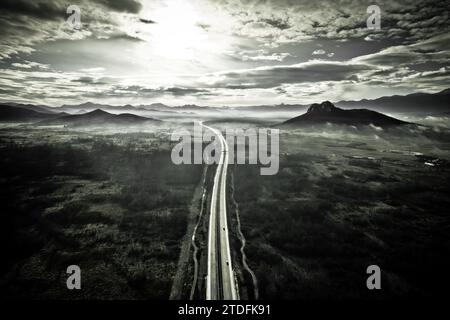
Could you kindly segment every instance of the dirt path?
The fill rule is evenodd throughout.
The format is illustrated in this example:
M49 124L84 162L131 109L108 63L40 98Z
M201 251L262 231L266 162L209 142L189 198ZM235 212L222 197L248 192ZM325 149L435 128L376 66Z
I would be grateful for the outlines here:
M174 277L169 300L177 300L186 299L187 295L187 286L190 281L189 279L190 275L190 254L193 235L198 223L199 203L203 196L204 182L207 170L207 166L204 166L202 177L199 184L196 186L189 210L187 230L186 234L183 239L178 262L177 271Z
M246 240L241 230L241 224L240 219L239 206L234 196L234 170L231 176L231 199L235 208L237 225L238 237L241 242L241 246L240 250L242 259L242 264L245 270L251 275L254 292L254 296L255 300L258 300L259 296L258 282L255 274L248 265L246 256L245 251Z
M202 182L203 189L200 208L197 220L197 222L194 228L191 240L192 245L194 248L193 256L194 266L194 276L191 288L190 296L189 299L192 300L194 299L196 289L197 285L198 271L198 259L197 257L199 248L196 243L196 238L197 230L201 221L203 215L205 199L206 197L206 179L207 167L206 165L203 174L203 184Z

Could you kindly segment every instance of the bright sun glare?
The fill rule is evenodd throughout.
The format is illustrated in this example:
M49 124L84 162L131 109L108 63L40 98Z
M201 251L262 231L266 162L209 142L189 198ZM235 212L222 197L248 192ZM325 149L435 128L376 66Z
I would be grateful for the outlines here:
M205 32L198 24L201 18L196 11L194 7L185 1L178 0L168 1L165 5L150 14L157 23L148 26L151 30L151 36L156 53L165 57L175 59L188 59L192 58L197 50L201 50L205 48L206 40L207 36Z
M227 15L214 7L199 6L196 1L176 0L167 0L159 2L144 2L144 7L140 15L141 19L154 21L154 23L145 23L135 20L132 24L126 21L122 24L128 34L143 40L126 49L127 57L137 68L132 70L126 70L134 75L139 74L145 75L149 84L168 85L179 84L190 83L192 79L186 80L183 74L200 74L213 72L227 67L221 54L229 51L232 44L232 38L228 35L230 21ZM151 77L157 75L157 79L154 83L150 81Z

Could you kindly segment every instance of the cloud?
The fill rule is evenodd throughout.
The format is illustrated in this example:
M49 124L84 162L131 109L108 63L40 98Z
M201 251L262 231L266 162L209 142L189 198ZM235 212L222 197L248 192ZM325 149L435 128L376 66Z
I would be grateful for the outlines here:
M320 49L313 51L312 55L322 55L326 54L326 50L325 52L323 49Z
M154 20L140 18L139 21L146 24L154 24L157 22L153 21Z
M117 14L138 14L142 7L141 3L134 0L96 0L92 1L82 0L77 3L81 11L82 30L76 30L66 23L68 16L66 11L69 4L63 0L2 0L0 4L0 60L20 54L33 52L38 44L62 39L77 40L91 37L100 38L108 38L119 34L128 35L121 29Z
M242 61L276 61L280 62L284 60L288 57L293 56L289 53L285 52L278 52L270 53L266 50L262 49L260 50L246 50L231 52L228 53L229 56L235 59Z
M47 20L61 20L67 18L66 9L72 3L62 0L2 0L0 3L0 8L3 12L11 14L22 15ZM83 0L73 4L80 6L82 16L88 13L90 8L94 5L99 5L105 8L118 12L139 13L142 7L140 2L133 0L90 0L92 1Z
M152 98L156 98L166 96L180 97L191 96L200 96L209 94L209 90L205 89L196 88L178 87L156 87L152 88L139 85L129 85L115 84L115 85L106 90L90 92L82 96L89 97L107 98L114 97L118 97L122 98L127 97Z
M2 0L0 4L0 52L1 86L0 99L24 99L56 102L67 98L78 99L87 95L102 99L147 99L151 98L208 99L212 103L219 104L223 101L240 104L245 101L285 101L319 99L330 97L361 98L420 91L436 91L449 86L450 34L448 1L439 0L429 1L404 0L379 3L382 11L381 30L369 30L366 26L368 1L363 0L324 1L290 0L202 0L183 2L184 7L172 6L169 0L147 1L127 0L80 0L76 3L81 9L82 30L76 32L65 24L67 0Z
M114 83L114 80L110 79L112 78L104 77L103 77L83 76L76 78L71 80L71 82L79 83L83 84L96 85L104 85Z
M243 61L248 61L246 60L255 61L276 61L281 62L291 55L290 53L274 53L267 55L247 56L243 56Z
M418 64L426 62L448 62L450 59L450 34L442 34L425 40L416 42L412 44L406 45L393 46L372 54L365 55L354 58L352 61L384 66L401 66Z
M13 63L10 65L17 68L28 69L48 69L49 67L49 65L39 63L26 60L22 63Z
M261 67L250 69L225 72L208 75L202 78L205 83L209 83L212 87L233 88L237 89L250 88L272 88L284 84L301 83L327 81L339 81L351 79L355 74L376 69L373 67L359 63L353 63L335 62L314 60L308 62L290 65L279 66Z
M80 72L87 73L101 73L105 71L105 68L101 67L93 67L91 68L84 68L79 70Z
M273 27L281 30L285 30L290 28L291 26L286 18L286 20L284 20L279 18L275 18L271 17L273 18L264 18L260 20L260 21L269 25Z
M194 88L173 87L172 87L168 88L162 89L158 89L164 93L169 93L175 96L195 95L202 95L208 93L209 91L204 89Z
M325 0L314 1L300 0L296 1L286 0L269 0L265 1L251 0L246 1L234 0L221 0L221 7L228 11L236 20L235 32L239 35L257 39L262 42L270 41L275 45L286 43L304 42L315 39L348 40L353 39L384 40L394 40L407 43L437 35L449 30L447 21L450 14L450 8L446 0L426 1L414 1L404 0L379 4L382 11L382 29L373 31L367 28L366 23L368 16L366 10L369 4L364 0L323 1Z
M35 0L37 1L29 0L2 0L0 3L0 9L4 12L20 15L30 16L41 19L50 20L63 19L66 15L65 11L68 6L62 1L49 1Z
M95 2L97 2L112 10L120 12L137 13L139 13L142 8L142 4L140 2L133 0L95 0Z

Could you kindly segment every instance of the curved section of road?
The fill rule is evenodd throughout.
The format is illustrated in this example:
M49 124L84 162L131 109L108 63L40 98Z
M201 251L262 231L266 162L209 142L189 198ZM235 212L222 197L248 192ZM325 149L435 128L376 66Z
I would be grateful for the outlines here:
M200 123L204 127L212 131L219 138L221 152L219 161L215 175L211 201L208 240L208 256L206 295L206 300L236 300L238 296L234 273L232 267L227 220L226 184L227 180L228 156L228 147L225 139L220 131Z

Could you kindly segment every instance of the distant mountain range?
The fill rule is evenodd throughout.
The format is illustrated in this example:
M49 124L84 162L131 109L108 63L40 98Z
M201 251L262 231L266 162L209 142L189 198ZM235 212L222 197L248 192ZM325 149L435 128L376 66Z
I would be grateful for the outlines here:
M15 104L11 105L4 105L0 105L0 121L13 122L33 122L45 119L51 119L67 115L67 113L56 113L46 110L39 106L25 105L19 105Z
M113 125L132 125L143 124L148 122L159 123L162 121L151 118L144 117L128 113L112 114L100 109L96 109L92 111L83 113L71 114L64 112L52 112L43 107L39 106L33 107L34 106L15 104L2 104L0 107L0 121L9 122L29 122L41 125L58 125L56 124L71 126L86 126L110 124Z
M222 106L218 107L212 106L200 106L192 104L177 106L170 106L160 103L155 103L148 105L135 105L137 106L129 105L117 106L102 104L98 104L91 102L88 102L76 105L62 105L61 107L51 108L52 109L72 113L76 113L81 110L90 111L97 109L101 109L110 112L115 112L127 110L132 111L139 111L144 112L148 111L153 112L168 112L172 113L189 112L200 112L205 111L220 112L226 110L255 111L292 111L298 109L305 109L309 106L297 104L290 105L286 104L274 105L268 105L246 106L236 107Z
M284 122L282 125L287 126L295 126L310 125L330 123L336 124L353 125L357 126L362 125L374 125L378 127L385 127L409 124L409 123L383 114L375 111L364 109L354 109L346 110L335 107L330 101L326 101L319 104L313 104L310 106L305 114L296 117Z
M408 113L417 113L430 115L435 114L450 112L450 89L447 89L440 92L432 94L424 93L416 93L404 96L389 96L371 100L364 99L359 101L343 101L335 103L338 107L346 109L351 108L365 108L383 112Z
M309 105L297 104L263 105L232 107L227 106L217 107L200 106L194 105L170 106L160 103L155 103L147 105L129 105L118 106L88 102L76 105L64 105L60 107L52 107L40 105L9 103L0 103L0 121L15 121L15 112L9 111L4 107L13 107L37 112L45 114L59 114L63 113L74 114L85 113L100 109L113 114L128 113L137 114L141 116L161 118L178 117L182 114L194 117L197 115L206 114L221 118L224 114L232 112L237 115L247 113L247 116L269 116L272 112L281 118L285 119L306 111ZM429 115L442 116L450 113L450 89L445 90L434 94L422 93L416 93L404 96L391 96L370 100L365 99L358 101L340 101L335 103L338 108L345 109L368 109L386 113L413 113L425 115ZM18 118L27 118L29 119L51 117L33 114L22 114L16 113Z
M142 112L153 111L160 112L162 111L167 112L171 112L175 113L175 108L181 108L179 107L170 107L166 105L160 103L156 103L148 105L140 105L134 106L129 104L121 106L116 106L104 104L99 104L91 102L86 102L81 104L75 105L62 105L61 107L53 108L54 109L70 113L77 113L83 110L87 112L93 111L99 109L112 113L121 112Z
M0 103L0 109L4 106L14 107L22 109L30 110L42 113L57 113L62 112L62 110L58 110L55 108L50 107L42 105L24 104L9 102L11 103Z
M127 113L117 114L112 114L107 112L100 109L96 109L96 110L82 114L68 115L61 116L56 118L45 120L38 123L44 125L57 125L57 124L70 126L73 127L83 126L106 125L118 125L122 126L131 125L137 125L146 123L150 122L155 124L163 121L150 118L143 117L136 115Z

